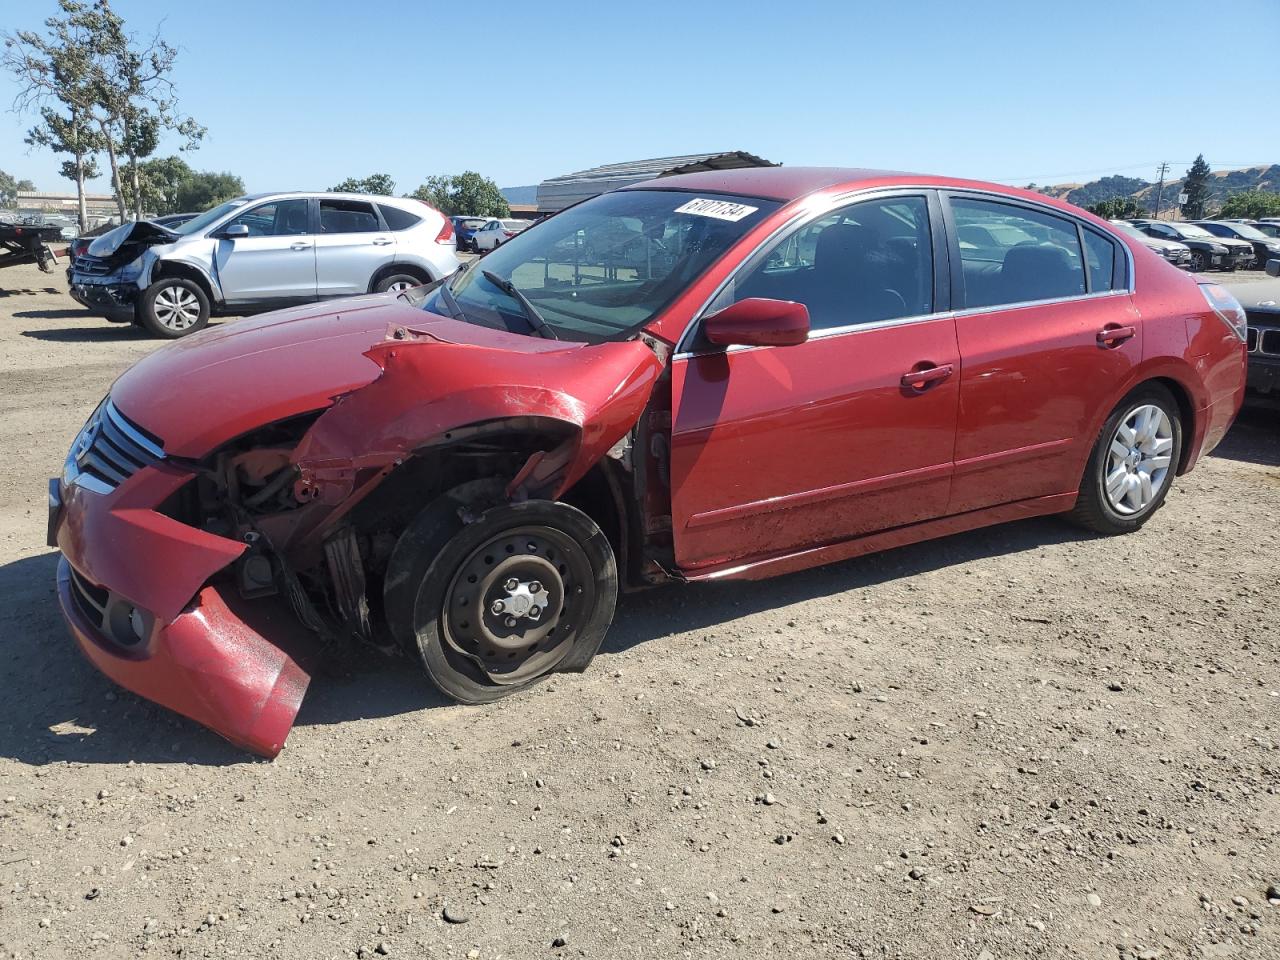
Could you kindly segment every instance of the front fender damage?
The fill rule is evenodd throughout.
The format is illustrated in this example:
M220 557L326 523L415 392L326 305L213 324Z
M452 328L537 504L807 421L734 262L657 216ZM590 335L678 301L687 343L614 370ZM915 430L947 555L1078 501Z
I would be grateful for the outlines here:
M342 529L343 518L402 462L419 452L497 422L525 424L557 439L555 444L532 455L507 486L508 498L559 497L634 426L663 368L653 351L640 341L551 347L527 352L448 342L428 337L408 339L402 327L365 353L382 371L376 379L341 396L311 423L288 457L297 509L256 519L255 526L277 547L278 559L296 584L295 571L332 568L335 543L356 562L348 588L364 589L357 551L349 528ZM287 653L286 631L262 631L246 623L244 629L217 630L236 618L207 616L225 597L206 587L182 622L211 628L215 634L203 640L197 664L183 665L182 677L197 678L205 689L176 697L157 688L145 694L196 719L232 740L267 757L275 754L288 733L306 687L307 672ZM272 465L264 462L259 473L270 473Z
M449 443L452 430L516 418L559 425L566 438L552 450L533 455L507 489L510 499L559 498L636 423L661 372L661 363L650 348L640 341L614 342L531 355L472 345L389 339L366 353L384 372L376 381L342 398L322 414L294 451L293 460L298 472L294 493L301 502L316 500L334 506L341 516L410 455L436 444Z

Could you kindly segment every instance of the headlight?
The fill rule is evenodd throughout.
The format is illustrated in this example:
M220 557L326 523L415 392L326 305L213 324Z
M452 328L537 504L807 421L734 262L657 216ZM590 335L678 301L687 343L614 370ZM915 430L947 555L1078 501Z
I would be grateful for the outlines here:
M1229 252L1229 248L1226 247L1226 246L1215 244L1211 245L1211 252L1218 254L1225 254Z
M1244 309L1237 299L1225 288L1215 283L1202 283L1198 286L1207 303L1224 323L1244 342L1247 336L1247 317Z

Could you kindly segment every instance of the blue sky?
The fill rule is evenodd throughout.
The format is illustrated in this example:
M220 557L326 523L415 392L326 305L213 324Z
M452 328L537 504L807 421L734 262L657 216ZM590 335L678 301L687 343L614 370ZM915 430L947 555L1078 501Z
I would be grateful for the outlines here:
M220 0L217 4L114 0L133 31L147 35L163 20L164 35L182 49L175 78L184 109L210 128L205 146L185 158L196 168L235 171L251 190L328 187L349 175L388 171L406 192L428 175L475 169L510 187L605 162L714 150L743 149L786 164L868 166L953 174L997 181L1055 183L1119 172L1153 179L1157 162L1169 159L1177 176L1200 151L1216 169L1280 161L1280 56L1280 0L1235 0L1228 7L1205 2L981 0L646 2L392 2ZM52 154L22 144L31 119L0 111L0 167L45 189L69 189ZM56 10L53 0L0 0L0 28L33 27ZM0 77L0 109L8 109L15 91L8 75Z

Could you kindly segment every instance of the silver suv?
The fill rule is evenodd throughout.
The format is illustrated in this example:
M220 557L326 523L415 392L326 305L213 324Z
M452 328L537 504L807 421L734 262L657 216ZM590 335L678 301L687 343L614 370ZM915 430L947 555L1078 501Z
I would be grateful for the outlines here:
M397 291L450 276L459 266L452 222L435 209L414 199L352 194L297 192L254 195L231 200L171 229L149 221L129 222L95 239L84 253L75 257L67 274L73 299L111 321L137 323L156 336L176 339L205 327L212 312L243 313L369 292Z

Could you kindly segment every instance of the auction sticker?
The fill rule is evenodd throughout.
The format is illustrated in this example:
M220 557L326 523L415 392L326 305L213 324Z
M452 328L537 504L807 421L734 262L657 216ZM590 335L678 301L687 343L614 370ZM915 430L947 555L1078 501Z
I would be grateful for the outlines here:
M674 212L713 218L733 222L738 222L756 211L760 208L728 201L699 198L690 201L677 208Z

